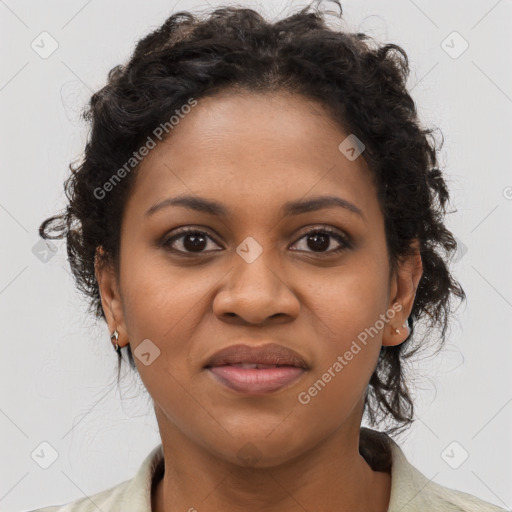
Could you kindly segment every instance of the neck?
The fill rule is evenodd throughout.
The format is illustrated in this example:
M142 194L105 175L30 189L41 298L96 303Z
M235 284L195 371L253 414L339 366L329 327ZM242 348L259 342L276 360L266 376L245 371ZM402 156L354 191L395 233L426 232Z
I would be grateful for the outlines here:
M165 472L162 478L155 486L152 497L152 511L157 512L170 512L176 510L210 512L225 510L232 512L295 512L299 510L345 512L361 511L370 512L384 512L388 510L391 485L390 473L373 470L359 452L359 425L347 431L341 429L315 446L310 451L276 466L260 468L244 467L221 459L188 439L177 429L162 432L164 451Z

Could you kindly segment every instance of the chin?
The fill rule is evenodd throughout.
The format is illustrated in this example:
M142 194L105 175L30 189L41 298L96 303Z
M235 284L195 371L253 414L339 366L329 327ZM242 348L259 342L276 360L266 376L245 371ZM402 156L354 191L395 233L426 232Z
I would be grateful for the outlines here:
M298 457L307 450L305 441L294 440L290 436L283 432L269 435L268 431L262 432L260 429L257 433L249 432L231 437L225 440L225 444L219 445L218 440L213 451L213 442L208 445L208 449L214 452L215 456L223 459L230 463L243 468L270 468L279 466L285 464Z

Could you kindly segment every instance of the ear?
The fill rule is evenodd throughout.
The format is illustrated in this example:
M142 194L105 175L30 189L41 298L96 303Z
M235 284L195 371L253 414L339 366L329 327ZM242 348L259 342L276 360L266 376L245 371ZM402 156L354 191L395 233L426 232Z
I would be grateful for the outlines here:
M102 306L108 326L110 335L116 328L119 334L118 345L122 347L128 343L128 337L125 323L119 284L114 267L110 259L105 257L105 252L101 246L97 246L95 257L95 274L99 287Z
M403 257L398 263L398 267L391 280L389 310L397 311L394 317L385 326L382 341L382 346L396 346L403 342L409 335L409 328L404 325L412 310L416 294L417 287L423 272L423 268L422 263L418 240L416 239L410 244L415 253ZM398 305L401 306L398 311ZM395 329L399 330L398 334Z

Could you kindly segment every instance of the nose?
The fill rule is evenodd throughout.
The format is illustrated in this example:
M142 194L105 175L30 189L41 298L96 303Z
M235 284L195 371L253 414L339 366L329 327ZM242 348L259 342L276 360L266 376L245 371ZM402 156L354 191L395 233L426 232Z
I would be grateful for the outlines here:
M297 317L300 307L299 300L287 283L279 266L265 258L263 253L256 260L249 263L236 255L234 267L225 277L225 282L214 298L213 303L214 314L224 321L241 324L247 323L252 324L281 323L288 322Z

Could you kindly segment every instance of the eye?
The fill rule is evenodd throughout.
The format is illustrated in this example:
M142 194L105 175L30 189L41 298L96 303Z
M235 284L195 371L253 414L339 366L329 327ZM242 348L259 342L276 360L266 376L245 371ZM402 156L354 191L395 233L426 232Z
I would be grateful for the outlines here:
M185 255L190 254L200 254L208 252L216 252L215 249L211 250L207 250L210 242L220 247L213 237L201 229L187 227L180 230L172 236L165 237L160 245L167 250ZM321 254L325 253L330 255L338 253L352 246L349 237L339 231L329 227L319 227L305 233L296 243L304 240L305 249L291 249ZM331 249L333 240L338 244L338 248Z
M199 254L203 252L212 252L204 250L208 247L208 242L211 241L218 245L214 239L204 231L194 228L183 228L176 234L170 237L165 238L162 243L163 247L172 251L180 253Z
M332 254L336 254L351 247L351 245L348 237L339 231L328 227L322 227L311 230L299 239L298 241L305 240L303 245L312 250L307 252L312 252ZM330 249L333 239L337 242L339 246L338 248Z

